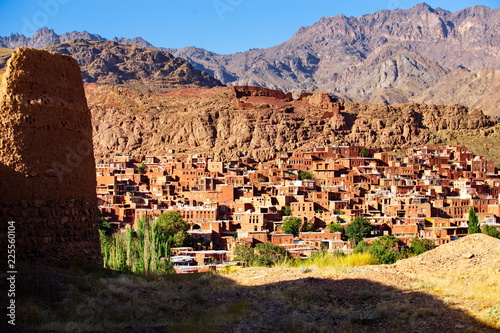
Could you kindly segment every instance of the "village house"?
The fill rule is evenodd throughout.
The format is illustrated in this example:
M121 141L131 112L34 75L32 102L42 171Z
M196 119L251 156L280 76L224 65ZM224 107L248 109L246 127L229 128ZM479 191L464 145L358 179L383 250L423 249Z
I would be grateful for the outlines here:
M190 226L189 234L198 240L197 247L181 254L195 257L195 261L220 260L225 258L222 253L202 254L195 251L225 251L233 249L236 244L270 243L284 246L295 256L302 257L320 249L350 251L353 245L340 233L330 233L326 227L332 223L340 223L345 226L359 216L365 216L372 226L372 236L393 235L406 245L414 237L429 238L439 245L466 235L468 231L468 214L471 207L476 212L481 224L500 228L500 176L493 161L475 155L464 147L427 145L408 149L406 156L401 157L387 152L355 146L316 147L310 151L276 152L274 159L258 163L247 157L225 162L216 161L206 156L197 155L179 159L172 156L147 156L140 162L129 156L113 156L108 163L96 165L97 193L101 215L117 229L129 226L134 228L137 220L144 217L153 219L163 213L177 210ZM282 220L288 214L314 226L314 232L301 232L297 238L281 231ZM302 171L308 171L307 177L303 177Z

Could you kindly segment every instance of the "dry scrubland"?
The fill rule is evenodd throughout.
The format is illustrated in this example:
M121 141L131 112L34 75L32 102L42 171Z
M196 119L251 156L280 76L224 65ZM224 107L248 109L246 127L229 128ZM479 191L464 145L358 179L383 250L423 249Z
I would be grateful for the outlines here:
M403 260L393 265L364 266L370 258L359 256L323 262L305 263L299 267L249 268L234 268L218 274L206 275L181 275L136 277L106 270L74 261L64 267L24 266L18 276L19 295L18 324L24 328L19 332L34 332L38 330L136 332L395 332L497 332L500 327L500 240L481 234L475 234L410 259Z

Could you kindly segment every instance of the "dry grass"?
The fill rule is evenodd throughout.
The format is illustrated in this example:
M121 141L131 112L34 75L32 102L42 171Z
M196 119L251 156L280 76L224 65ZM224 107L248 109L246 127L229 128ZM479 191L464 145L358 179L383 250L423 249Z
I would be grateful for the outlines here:
M416 290L420 290L443 297L448 305L454 308L463 308L463 301L464 299L476 305L467 309L470 315L489 325L500 329L500 282L498 279L498 273L495 269L489 268L480 268L457 272L451 271L428 278L425 282L421 282L414 286Z
M447 296L446 303L427 295L442 292L443 286L437 282L418 281L408 289L385 285L369 278L376 275L366 267L355 266L370 260L365 256L358 255L351 257L319 258L295 267L255 268L229 267L218 274L203 274L156 276L138 276L118 274L105 270L86 267L83 271L73 267L62 269L29 269L20 276L19 284L30 284L29 291L21 295L23 301L18 313L18 318L22 318L21 327L27 328L62 331L87 331L119 329L129 326L137 328L126 332L141 332L142 328L148 327L148 332L265 332L269 331L294 332L398 332L409 331L442 332L450 320L464 326L464 332L489 331L461 311L450 310L460 301L456 296ZM492 320L484 322L493 324L500 313L500 305L492 303L488 300L483 311ZM33 292L33 282L36 286Z
M283 265L285 267L298 267L299 271L304 274L312 273L315 275L320 275L324 276L333 274L346 273L352 272L356 267L376 264L377 260L369 253L361 253L344 256L336 254L323 253L302 261L296 261L288 262Z

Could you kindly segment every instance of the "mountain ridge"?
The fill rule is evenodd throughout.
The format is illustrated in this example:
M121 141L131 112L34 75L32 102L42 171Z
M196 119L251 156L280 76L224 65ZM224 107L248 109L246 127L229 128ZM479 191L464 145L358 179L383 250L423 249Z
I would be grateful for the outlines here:
M500 104L495 96L495 89L484 89L487 84L497 88L500 84L499 75L482 76L482 72L495 72L500 69L500 63L497 51L500 47L500 8L493 9L483 6L468 7L454 13L422 3L410 9L384 10L358 17L347 17L343 15L324 17L310 26L300 28L290 39L270 48L250 50L233 54L223 55L194 47L175 49L154 47L142 38L113 38L118 43L162 50L187 60L196 69L204 71L228 85L248 85L293 92L296 97L303 91L314 92L324 91L343 99L365 103L379 103L392 104L424 101L433 104L461 102L470 107L481 107L486 114L500 117ZM58 40L53 31L45 28L40 30L29 43L39 45ZM59 36L59 41L68 38L87 36L94 39L103 39L99 35L73 32ZM472 77L475 86L484 88L467 90L465 82ZM11 46L15 38L11 36L9 45L4 38L0 38L0 46ZM468 69L475 74L457 71L461 66ZM474 100L469 95L476 95Z

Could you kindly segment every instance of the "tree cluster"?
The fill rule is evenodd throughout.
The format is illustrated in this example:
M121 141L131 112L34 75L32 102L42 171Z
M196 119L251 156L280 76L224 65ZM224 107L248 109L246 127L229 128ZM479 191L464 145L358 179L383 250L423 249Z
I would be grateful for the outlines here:
M370 244L364 241L359 242L354 251L354 253L370 253L373 257L377 259L379 264L391 264L401 259L407 258L413 255L418 255L435 248L435 243L429 239L415 238L412 239L409 247L399 244L397 237L390 235L379 236L372 244Z
M237 245L234 251L235 259L242 262L247 266L260 266L271 267L275 265L280 263L284 263L286 260L290 259L290 255L286 249L280 246L269 243L259 243L253 248L243 245Z

